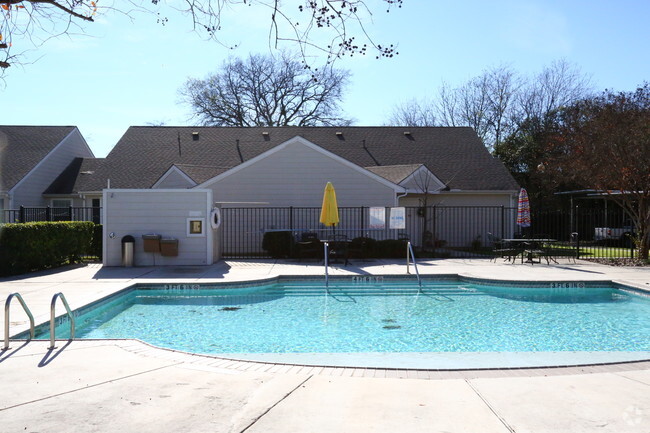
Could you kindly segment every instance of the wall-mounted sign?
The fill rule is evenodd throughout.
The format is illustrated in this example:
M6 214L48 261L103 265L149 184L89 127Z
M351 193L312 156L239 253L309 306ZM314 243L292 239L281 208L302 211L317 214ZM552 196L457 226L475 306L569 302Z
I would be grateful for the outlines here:
M385 207L370 207L369 210L369 229L385 229Z
M187 218L187 237L196 236L205 236L205 218Z
M405 229L405 207L394 207L390 209L390 214L389 229Z

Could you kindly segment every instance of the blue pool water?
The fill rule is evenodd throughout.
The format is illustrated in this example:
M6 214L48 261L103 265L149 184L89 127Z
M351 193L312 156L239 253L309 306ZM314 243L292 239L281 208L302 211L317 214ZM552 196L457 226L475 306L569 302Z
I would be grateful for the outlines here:
M416 286L399 281L367 285L333 283L327 292L321 283L293 282L238 289L186 289L180 290L138 289L129 291L77 317L76 338L135 338L162 347L207 354L260 353L463 352L645 351L650 350L650 299L627 292L608 287L520 288L463 283L456 281L427 283L419 294ZM57 338L67 338L68 324L63 322L56 330Z

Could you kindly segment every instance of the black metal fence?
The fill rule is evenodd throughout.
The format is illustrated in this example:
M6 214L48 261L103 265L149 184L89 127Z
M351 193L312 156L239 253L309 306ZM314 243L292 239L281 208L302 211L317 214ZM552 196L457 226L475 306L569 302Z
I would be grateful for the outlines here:
M326 228L319 222L320 207L224 208L221 238L224 258L271 257L262 247L264 233L272 231L290 231L297 241L304 232L316 232L321 239L331 238L334 234L345 235L350 239L363 236L377 240L396 239L409 239L421 257L490 257L494 239L521 237L555 239L557 248L578 248L580 258L634 258L636 254L633 239L635 232L630 219L621 208L575 208L561 210L533 209L531 216L532 226L523 228L516 225L517 208L497 206L434 206L430 207L405 207L404 228L390 229L390 208L384 208L385 228L374 228L370 220L369 207L351 207L339 208L340 222L335 228ZM21 209L0 211L0 223L13 223L43 221L90 221L101 223L101 207L21 207Z
M398 230L389 228L391 208L384 208L385 228L375 228L371 225L368 207L351 207L339 208L340 222L335 228L326 228L319 222L320 208L289 207L275 208L223 208L222 255L229 258L271 257L262 247L264 233L276 231L288 231L298 241L304 232L316 232L321 239L331 238L335 235L346 235L350 240L359 237L369 237L376 240L395 239L409 239L421 257L491 257L494 239L521 237L555 239L555 248L578 249L580 258L633 258L636 252L629 236L633 231L625 214L620 208L607 210L574 208L569 210L534 210L531 214L532 226L523 228L516 225L517 209L513 207L495 206L434 206L430 207L405 207L405 225Z
M91 221L97 224L101 224L101 207L25 207L21 206L19 209L5 210L0 213L0 223L18 223L48 221Z

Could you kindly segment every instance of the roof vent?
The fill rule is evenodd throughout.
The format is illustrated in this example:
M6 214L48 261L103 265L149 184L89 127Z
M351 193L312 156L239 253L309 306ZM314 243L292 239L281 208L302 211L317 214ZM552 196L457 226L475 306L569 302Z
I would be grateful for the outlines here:
M269 132L267 131L263 131L262 134L264 136L268 136L269 134Z
M405 131L404 134L406 136L410 136L411 134L411 132L409 131Z
M269 132L267 131L263 131L262 134L263 138L265 141L269 141L270 139Z
M335 134L339 140L344 140L343 132L339 131L336 131Z
M85 175L90 175L94 174L94 171L81 171L80 174Z
M199 139L199 132L194 131L193 133L192 131L192 137L193 141L198 141Z

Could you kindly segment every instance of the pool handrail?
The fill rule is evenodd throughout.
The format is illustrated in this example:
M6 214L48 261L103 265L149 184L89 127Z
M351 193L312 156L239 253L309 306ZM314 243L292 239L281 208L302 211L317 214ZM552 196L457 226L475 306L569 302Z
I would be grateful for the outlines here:
M9 339L10 331L9 333L10 321L10 306L11 302L14 297L18 299L29 319L30 323L30 339L34 339L35 329L35 325L34 318L30 310L27 306L24 300L20 294L16 292L9 295L6 300L5 305L5 315L4 328L5 332L4 337L4 345L3 350L9 349Z
M329 256L328 249L329 244L326 240L324 243L323 241L324 247L324 257L325 277L325 284L326 290L327 290L329 282L328 267L328 254Z
M422 285L420 275L418 269L417 264L412 246L411 242L409 240L407 243L406 260L407 270L407 274L410 274L409 265L410 267L410 258L412 259L416 274L420 290L421 290Z
M54 294L51 302L50 315L51 318L50 323L50 346L47 350L51 350L55 348L55 319L56 317L55 312L56 302L57 298L60 298L66 310L69 319L70 325L70 335L69 340L73 340L75 332L75 322L74 317L67 301L63 293L59 292L59 293Z

